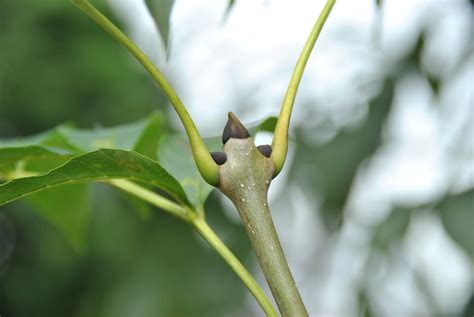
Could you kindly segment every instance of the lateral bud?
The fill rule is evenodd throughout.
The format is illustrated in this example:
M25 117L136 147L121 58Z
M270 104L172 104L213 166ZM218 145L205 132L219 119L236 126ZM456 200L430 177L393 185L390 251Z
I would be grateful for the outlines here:
M227 160L227 157L225 153L221 152L210 152L210 154L215 163L219 165L223 165Z
M259 145L261 146L257 146L257 148L260 152L263 155L268 158L270 158L272 151L272 147L269 145Z
M230 138L243 139L249 138L250 137L250 133L248 131L245 127L232 112L229 112L228 116L228 120L223 132L222 138L222 142L225 144Z

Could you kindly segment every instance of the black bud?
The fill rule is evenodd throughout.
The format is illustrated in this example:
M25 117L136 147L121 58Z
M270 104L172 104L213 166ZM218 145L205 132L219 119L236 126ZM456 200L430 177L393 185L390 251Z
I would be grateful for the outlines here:
M250 137L250 134L243 124L242 124L232 112L229 112L228 117L228 121L224 129L222 139L223 143L225 144L230 138L245 139Z
M261 146L257 146L257 148L265 157L269 158L271 155L272 151L272 147L269 145L259 145Z
M211 157L212 157L216 164L221 165L222 165L226 162L227 158L226 154L222 152L210 152Z

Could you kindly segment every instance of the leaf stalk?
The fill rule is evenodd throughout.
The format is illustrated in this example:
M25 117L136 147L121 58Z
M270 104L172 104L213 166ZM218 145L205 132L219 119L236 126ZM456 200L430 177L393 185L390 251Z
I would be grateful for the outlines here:
M184 127L191 145L193 156L199 171L202 176L210 185L217 186L219 177L218 174L218 166L213 160L202 138L186 108L171 85L160 71L136 44L130 39L116 26L105 16L87 0L72 0L72 2L91 18L132 54L142 65L149 73L166 95L179 117Z
M275 166L274 177L277 176L283 167L286 157L288 146L288 136L289 126L292 110L300 82L310 55L322 29L336 1L337 0L328 0L318 18L299 57L295 67L286 92L275 129L272 144L273 151L271 156Z

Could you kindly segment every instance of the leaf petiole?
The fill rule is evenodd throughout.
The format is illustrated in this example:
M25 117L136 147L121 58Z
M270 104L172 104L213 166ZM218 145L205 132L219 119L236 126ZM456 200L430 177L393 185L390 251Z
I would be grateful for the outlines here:
M165 77L137 45L131 40L116 26L105 16L87 0L72 0L72 2L104 29L116 40L126 48L142 65L149 73L167 96L172 105L179 117L185 129L191 145L193 156L199 171L203 178L210 184L214 186L218 184L219 177L218 172L218 165L214 162L195 125L194 122L177 94Z
M188 220L188 215L191 211L187 208L180 205L171 200L159 195L152 191L145 188L125 179L111 179L104 182L123 190L148 202L155 206L160 208L170 213L175 216L184 220Z
M337 0L328 0L316 22L301 53L293 72L286 94L283 101L281 109L275 129L272 144L272 157L275 167L274 176L278 175L284 164L286 157L288 146L288 138L289 124L292 110L300 82L306 66L307 62L321 31L336 1Z

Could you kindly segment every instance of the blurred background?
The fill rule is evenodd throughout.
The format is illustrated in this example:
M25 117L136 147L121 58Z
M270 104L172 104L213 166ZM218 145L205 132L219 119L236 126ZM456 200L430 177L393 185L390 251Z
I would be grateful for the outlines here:
M474 316L474 130L473 95L474 73L472 2L459 0L338 0L307 65L297 98L291 128L292 141L287 166L271 186L270 199L274 220L292 271L311 316ZM130 200L117 190L102 185L89 185L78 202L66 201L55 209L83 213L84 235L74 242L47 217L49 208L34 203L34 198L0 207L0 316L5 317L42 316L262 316L261 310L235 274L186 224L158 210L144 217ZM241 0L230 1L175 0L171 11L168 37L161 37L143 1L137 0L94 1L130 35L166 74L205 136L220 135L229 109L246 123L277 114L293 68L310 30L325 1ZM66 122L85 128L119 125L142 119L155 110L167 116L171 130L181 130L177 117L149 76L125 51L69 1L2 0L0 8L0 138L31 135ZM206 204L207 216L212 227L270 294L236 211L220 193L213 193ZM262 132L256 139L257 144L271 143L271 135Z

